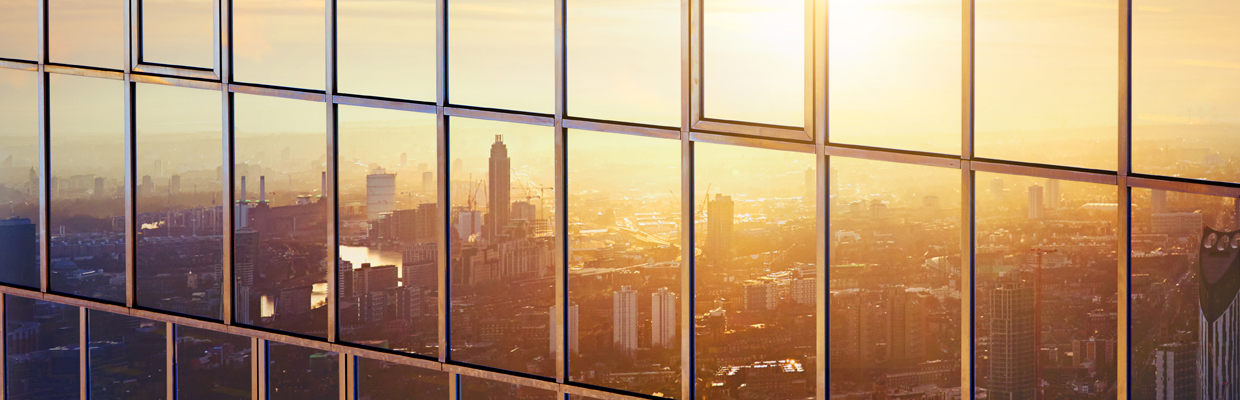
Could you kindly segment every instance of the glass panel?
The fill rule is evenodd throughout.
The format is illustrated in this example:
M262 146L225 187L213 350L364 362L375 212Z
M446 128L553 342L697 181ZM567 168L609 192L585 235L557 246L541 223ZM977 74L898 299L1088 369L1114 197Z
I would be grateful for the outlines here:
M698 398L713 399L717 397L801 399L813 398L816 386L816 296L793 288L815 287L808 280L816 276L816 206L816 187L812 178L816 164L813 154L704 143L695 145L695 238L698 251L695 263L695 321Z
M843 398L959 398L961 390L961 316L960 171L951 169L832 157L830 225L830 340L832 396ZM805 302L814 303L813 279L802 289L794 286L793 293L805 293Z
M337 5L337 17L338 85L341 92L362 95L430 101L436 100L436 41L435 2L430 0L420 0L396 2L356 0L338 0Z
M670 0L658 0L638 2L622 2L599 0L568 0L567 5L567 56L569 115L580 117L629 121L668 126L680 126L680 2Z
M552 309L555 303L552 289L554 277L555 207L554 136L552 128L501 122L452 118L450 134L451 184L450 272L452 301L451 336L453 360L524 373L548 376L554 376Z
M49 36L48 41L49 52L48 56L51 62L122 70L128 61L125 57L125 2L104 0L77 0L73 1L48 1Z
M7 58L37 61L39 57L38 48L38 0L5 0L0 2L0 39L0 57Z
M554 400L557 392L548 390L514 384L492 381L474 377L460 376L461 400L506 400L510 399L533 400Z
M284 0L238 0L233 2L233 57L235 80L242 82L323 90L325 79L325 33L325 3L314 1Z
M6 295L5 311L6 359L5 369L7 384L6 399L21 399L76 400L80 398L79 391L80 348L79 335L79 308L21 297Z
M444 372L368 359L358 358L358 384L360 399L365 400L431 399L448 399L448 374Z
M568 173L569 197L569 276L568 343L570 351L570 378L575 381L645 394L674 398L680 396L680 337L679 333L680 289L680 147L678 141L607 133L573 130L569 132L568 150L571 161Z
M1235 330L1240 270L1237 260L1237 231L1240 227L1240 204L1233 198L1133 188L1132 192L1131 269L1131 365L1132 399L1220 399L1240 396L1234 383L1240 368L1240 359L1235 358Z
M1240 18L1240 3L1202 0L1139 0L1133 2L1132 119L1132 146L1133 168L1137 172L1234 182L1240 181L1232 162L1239 157L1237 136L1240 132L1240 25L1233 22Z
M339 398L339 362L337 353L274 342L268 342L268 374L269 382L268 395L271 400L331 400Z
M1035 398L1058 399L1092 399L1106 394L1116 382L1115 342L1117 329L1116 190L1113 186L978 172L975 187L989 186L989 194L976 193L976 247L974 272L975 371L978 393L988 393L991 398Z
M831 142L952 154L959 154L961 142L961 15L961 2L948 0L839 0L830 2L829 47L831 64L828 90Z
M126 221L124 205L125 170L124 87L122 81L55 74L50 74L50 148L51 178L50 182L51 290L115 302L124 302L126 245L124 238Z
M306 335L325 337L327 328L326 295L329 263L326 218L330 202L322 193L327 192L325 112L323 103L238 94L235 98L234 169L235 182L234 231L233 257L235 282L234 305L236 322Z
M711 0L703 3L703 117L790 126L804 126L805 92L805 0Z
M93 310L89 310L88 318L90 398L99 400L142 399L161 399L166 397L166 380L167 350L166 323L118 314Z
M139 84L136 96L136 177L138 233L136 266L137 304L173 312L216 319L221 318L222 212L222 163L221 102L219 92L170 86Z
M339 311L342 339L364 345L431 356L438 356L438 256L439 212L437 200L437 132L435 115L359 107L339 106L339 146L340 240Z
M456 0L448 3L449 33L449 82L451 103L465 105L545 113L554 113L555 88L554 79L554 11L552 2L537 0L512 0L501 2L482 0Z
M212 0L141 0L140 4L142 21L141 30L142 62L179 65L205 68L213 68L215 64L215 24L214 5Z
M33 288L39 288L39 241L38 234L40 226L39 205L39 167L38 86L39 73L18 70L0 69L0 156L3 160L0 164L0 204L7 206L9 212L0 216L0 282Z
M1115 1L1089 0L1050 3L1036 0L979 0L976 5L975 102L975 153L981 157L1109 170L1117 169L1118 20Z
M177 398L183 400L214 400L233 399L242 400L251 398L251 359L252 351L250 338L197 328L177 326L176 331L177 383L176 381Z

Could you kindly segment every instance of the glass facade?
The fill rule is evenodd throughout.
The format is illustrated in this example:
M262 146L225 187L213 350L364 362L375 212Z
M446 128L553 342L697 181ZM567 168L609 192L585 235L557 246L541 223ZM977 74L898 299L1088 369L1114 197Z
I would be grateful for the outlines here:
M0 315L4 323L4 399L492 399L606 398L611 399L1240 399L1240 190L1235 161L1237 8L1217 1L1041 2L1010 0L755 1L751 0L530 1L198 0L50 1L0 0L0 207Z

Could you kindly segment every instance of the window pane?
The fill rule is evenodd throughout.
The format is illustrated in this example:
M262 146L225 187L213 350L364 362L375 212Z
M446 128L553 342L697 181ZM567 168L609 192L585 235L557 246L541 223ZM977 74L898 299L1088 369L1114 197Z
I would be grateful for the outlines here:
M1113 186L978 172L975 187L988 187L989 193L975 193L977 226L974 275L975 355L974 373L979 393L987 392L991 398L1032 398L1039 389L1039 398L1056 399L1096 398L1115 384L1116 363L1115 350L1117 321L1116 190Z
M976 5L975 102L975 148L977 156L982 157L1110 170L1115 170L1117 161L1118 21L1115 1L1091 0L1051 3L1033 0L979 0Z
M1133 398L1230 398L1238 395L1234 382L1240 361L1225 352L1234 350L1237 291L1236 231L1240 226L1237 200L1233 198L1133 188L1132 192L1131 271L1131 347Z
M5 367L7 383L6 398L21 399L79 400L79 365L80 360L79 341L79 308L21 297L5 295L6 355Z
M214 400L231 399L242 400L251 398L251 359L252 353L251 338L178 325L176 329L177 384L176 388L178 399L187 400Z
M90 398L99 400L142 399L161 399L166 397L166 376L167 350L166 323L153 321L125 315L93 310L89 310L88 319Z
M238 94L235 99L234 170L235 211L233 257L236 290L235 295L236 322L306 335L325 337L327 327L326 296L329 261L327 257L327 208L331 202L321 194L327 191L325 111L323 103Z
M215 64L215 23L213 0L144 0L139 3L141 8L142 62L179 65L206 68L213 68Z
M552 2L537 0L512 0L501 2L481 0L459 0L448 3L449 27L449 82L451 103L455 104L545 113L553 113L555 92L554 75L554 12Z
M537 126L459 118L450 119L451 220L450 267L452 303L451 338L453 360L524 373L548 376L554 376L553 329L550 320L554 303L553 282L554 278L555 208L554 136L552 128Z
M831 142L952 154L959 154L961 142L961 2L946 0L848 0L830 2L830 77L829 92L830 138Z
M337 38L339 90L345 93L384 97L433 101L436 97L436 41L435 2L428 0L396 2L356 0L338 0L337 5Z
M832 157L830 225L830 319L831 389L834 396L853 398L912 397L937 398L960 398L961 377L960 216L960 171L951 169ZM812 303L813 288L812 281L803 292L794 287L793 293L806 293Z
M423 399L448 399L448 374L444 372L368 359L358 358L358 388L361 399L378 400Z
M73 0L71 1L48 1L49 32L48 43L49 51L48 55L51 62L122 70L125 65L125 2L102 0Z
M569 276L568 343L570 351L570 378L575 381L645 394L672 398L680 396L680 341L678 316L680 311L680 147L678 141L607 133L573 130L569 132L568 150L571 161L568 173L569 197Z
M235 80L243 82L321 90L325 81L325 21L324 2L289 0L238 0L233 3L233 56Z
M629 121L668 126L680 126L680 2L667 0L651 0L639 2L623 2L599 0L568 0L567 5L567 58L569 114L580 117Z
M4 157L0 179L0 203L8 206L8 213L0 218L0 282L34 288L39 287L39 185L40 173L38 143L39 138L38 117L38 74L34 72L5 69L0 69L0 157Z
M1133 3L1133 84L1132 153L1134 170L1138 172L1235 182L1240 181L1231 161L1238 157L1236 136L1240 131L1240 27L1235 21L1240 17L1240 3L1197 0L1188 1L1140 0Z
M703 14L703 117L790 126L803 126L805 103L805 57L805 2L801 0L713 0L704 2Z
M271 400L331 400L340 398L339 385L339 362L337 353L274 342L268 342L268 372L269 382L268 395Z
M816 163L812 154L703 143L695 145L695 238L698 249L695 265L696 349L699 398L712 399L717 397L798 399L813 397L815 389L816 296L792 288L815 287L816 255L816 187L812 176Z
M437 132L435 115L359 107L339 106L339 122L340 242L339 311L342 339L364 345L431 356L438 356L438 256L439 210L437 200Z
M485 380L485 379L466 376L460 376L461 400L506 400L510 399L533 400L553 400L557 397L555 391L548 390L514 384Z
M50 146L51 180L50 184L51 288L55 291L115 302L124 302L126 245L124 239L126 220L124 206L125 169L124 86L122 81L55 74L50 74Z
M219 92L170 86L141 84L137 86L136 178L138 228L136 278L138 304L167 311L216 319L221 318L222 213L222 167L221 98Z
M0 57L35 61L39 58L38 49L38 0L5 0L0 2L0 39Z

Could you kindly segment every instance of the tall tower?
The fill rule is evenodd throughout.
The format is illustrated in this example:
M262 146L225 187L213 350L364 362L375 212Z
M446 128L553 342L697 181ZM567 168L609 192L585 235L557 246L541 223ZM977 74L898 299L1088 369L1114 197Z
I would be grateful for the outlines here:
M1046 209L1055 210L1060 208L1060 182L1056 179L1048 179L1046 182Z
M990 338L991 346L989 380L990 399L1001 400L1033 400L1035 391L1035 361L1036 351L1034 342L1033 311L1033 288L1023 281L1006 281L989 290L990 313L992 317L990 324Z
M730 196L716 194L714 199L707 202L707 230L705 252L707 257L715 262L728 258L731 252L734 215L734 203Z
M1199 315L1197 368L1199 377L1197 387L1199 399L1240 399L1240 342L1240 287L1240 250L1233 240L1240 237L1240 231L1220 232L1207 227L1203 230L1199 252Z
M1041 219L1043 216L1043 208L1044 192L1042 186L1035 184L1028 188L1029 195L1028 200L1028 219Z
M502 135L497 135L490 151L488 178L488 212L485 218L485 231L486 239L494 241L503 233L503 229L508 225L509 217L511 184L510 161L507 148L503 141Z
M613 341L616 348L632 356L637 347L637 292L632 290L629 286L623 286L620 291L613 292Z
M657 293L652 293L651 310L651 335L652 347L675 348L676 318L678 305L677 304L677 295L668 291L666 287L658 289Z
M366 177L367 185L367 219L370 221L378 220L383 213L392 212L396 204L396 174L387 174L384 168L376 168L373 172Z

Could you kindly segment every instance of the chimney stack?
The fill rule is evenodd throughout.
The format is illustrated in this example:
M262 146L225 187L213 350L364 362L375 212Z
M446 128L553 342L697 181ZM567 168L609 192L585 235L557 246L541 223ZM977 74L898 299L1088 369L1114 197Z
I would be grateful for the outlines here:
M260 176L260 204L261 204L266 202L265 177L266 176Z
M326 192L327 180L326 173L325 171L321 173L321 188L320 197L325 198L326 198Z
M246 190L246 177L242 176L240 179L240 196L237 202L244 203L247 195Z

